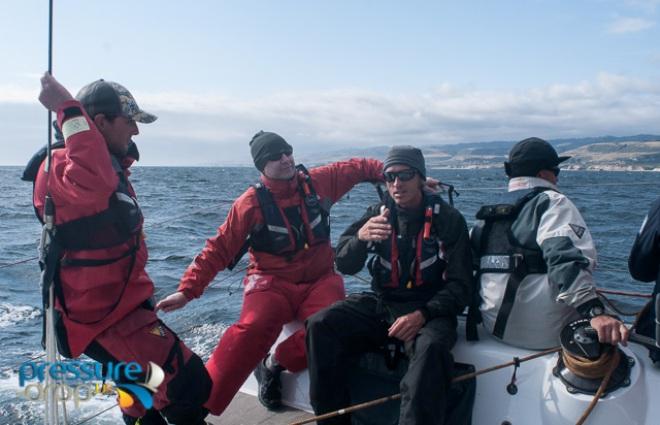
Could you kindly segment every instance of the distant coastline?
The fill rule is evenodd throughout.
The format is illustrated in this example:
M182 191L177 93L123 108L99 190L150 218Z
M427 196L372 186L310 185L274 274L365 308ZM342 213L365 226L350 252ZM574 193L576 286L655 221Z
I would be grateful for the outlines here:
M568 170L593 171L647 171L656 172L660 171L660 135L636 135L634 136L616 137L610 136L570 139L549 140L560 154L570 156L570 160L562 164L562 168ZM483 169L502 168L510 149L516 143L512 141L492 141L444 145L428 145L420 146L424 153L428 169ZM384 158L390 146L377 146L366 148L350 148L328 152L304 155L298 159L305 163L326 163L349 157L371 157Z
M630 166L606 166L608 165L598 166L594 165L589 167L567 166L569 165L560 167L565 171L592 171L597 172L601 171L614 172L660 172L660 167L652 168L646 168ZM439 170L449 170L492 169L501 168L503 171L503 165L477 165L455 166L436 166L432 165L427 167L428 169Z

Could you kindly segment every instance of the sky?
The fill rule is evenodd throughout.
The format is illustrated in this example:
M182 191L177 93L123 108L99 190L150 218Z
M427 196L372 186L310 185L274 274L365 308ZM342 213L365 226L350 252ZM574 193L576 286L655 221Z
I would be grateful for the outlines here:
M141 134L134 138L141 151L141 165L217 165L251 164L248 142L258 130L275 131L287 139L299 156L341 148L409 144L418 146L519 139L535 136L551 139L609 135L660 134L660 0L381 1L339 0L221 1L114 0L110 2L86 0L54 0L53 51L53 74L75 95L82 86L99 78L119 82L130 90L142 108L159 116L157 122L140 126ZM47 112L38 102L39 78L48 67L48 0L4 1L0 1L0 130L3 146L0 165L22 165L47 141Z

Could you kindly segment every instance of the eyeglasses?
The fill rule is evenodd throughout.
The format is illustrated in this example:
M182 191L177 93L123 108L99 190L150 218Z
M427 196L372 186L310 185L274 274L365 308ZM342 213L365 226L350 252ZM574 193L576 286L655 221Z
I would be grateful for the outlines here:
M560 172L560 168L557 166L553 167L549 169L555 174L553 175L558 176Z
M417 174L416 170L412 169L407 169L397 172L384 172L383 175L386 182L393 183L397 178L403 182L411 180Z
M272 154L271 155L266 157L266 160L269 161L277 161L281 159L282 154L289 156L292 154L292 150L287 150Z

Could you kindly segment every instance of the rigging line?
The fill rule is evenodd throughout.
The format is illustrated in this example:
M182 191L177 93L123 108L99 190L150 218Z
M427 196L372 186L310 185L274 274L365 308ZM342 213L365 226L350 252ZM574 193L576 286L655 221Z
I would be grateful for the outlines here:
M170 222L178 220L197 214L197 213L215 209L221 206L229 203L233 203L234 201L227 200L223 200L211 206L198 209L191 212L174 217L170 218L160 221L147 224L146 223L144 227L145 229L154 227Z
M353 275L350 275L353 277L365 283L366 283L370 284L372 282L366 278L357 274Z
M369 401L354 405L328 413L304 419L300 421L290 423L289 425L301 425L326 419L332 418L363 409L385 403L384 402L401 399L401 393L396 394ZM455 377L450 382L455 383L474 378L480 375L498 370L507 367L516 365L550 354L561 351L561 347L557 347L519 358L515 357L513 361L490 367Z
M622 310L615 306L615 304L608 298L602 294L599 294L600 298L604 301L606 302L607 306L617 313L618 314L624 316L637 316L639 313L639 311L631 312L627 312Z
M17 261L12 263L2 264L0 265L0 269L3 268L4 268L17 265L38 259L40 257L36 256L38 257L33 257Z
M648 299L652 298L652 294L623 291L609 289L601 288L596 288L596 291L600 294L618 295L623 296L643 298L648 298Z
M45 351L44 353L32 357L28 359L16 364L13 366L6 367L4 370L0 371L0 375L6 373L13 372L13 371L18 369L23 363L32 361L37 360L46 356L46 355Z
M161 221L147 224L143 225L145 229L149 229L172 221L177 220L196 214L200 212L209 210L214 209L218 207L227 203L233 203L233 201L224 200L212 206L203 208L175 217ZM5 264L0 264L0 269L25 263L36 260L38 260L38 256L32 257Z
M230 278L234 277L235 276L239 273L241 273L247 270L249 266L249 264L239 269L234 270L229 274L218 280L209 285L209 287L212 287L217 288L219 284L225 281Z
M113 405L102 410L92 415L87 417L80 421L74 424L75 425L79 425L83 424L100 415L118 406L118 403L114 403Z

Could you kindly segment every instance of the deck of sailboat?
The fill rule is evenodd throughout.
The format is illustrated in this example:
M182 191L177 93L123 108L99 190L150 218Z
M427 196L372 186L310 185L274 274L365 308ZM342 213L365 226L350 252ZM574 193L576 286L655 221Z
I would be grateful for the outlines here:
M256 397L239 391L223 414L219 416L210 416L206 418L207 423L215 425L225 424L238 425L253 425L288 424L308 418L312 417L312 414L289 407L284 407L281 411L273 412L268 410L260 404Z

